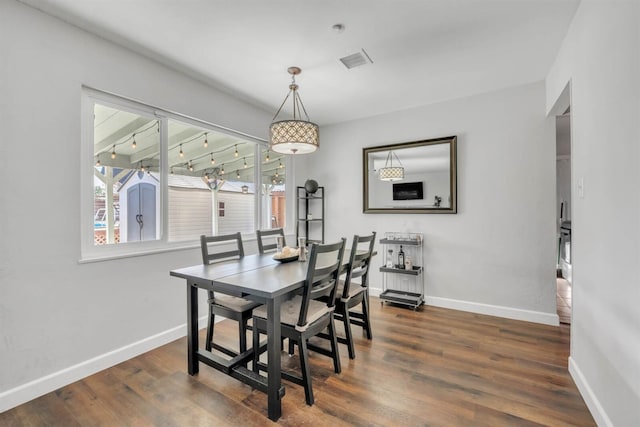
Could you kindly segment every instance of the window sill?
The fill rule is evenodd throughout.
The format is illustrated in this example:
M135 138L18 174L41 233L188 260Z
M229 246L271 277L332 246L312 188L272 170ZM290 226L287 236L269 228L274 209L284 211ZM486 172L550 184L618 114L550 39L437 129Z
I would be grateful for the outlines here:
M93 253L83 255L78 261L79 264L83 264L136 257L151 255L162 253L199 248L200 246L199 242L189 241L187 242L181 242L169 245L163 245L162 247L146 248L137 248L123 249L120 245L116 248L109 248L105 247L103 251L99 249Z
M197 239L196 241L171 242L172 243L160 242L146 242L123 244L130 247L120 245L93 247L80 257L77 264L83 264L151 255L170 252L200 248L200 243ZM245 253L252 253L251 249L247 252L247 248L257 247L257 241L255 233L244 235L242 237L245 248ZM295 241L295 234L285 229L285 234L287 241Z

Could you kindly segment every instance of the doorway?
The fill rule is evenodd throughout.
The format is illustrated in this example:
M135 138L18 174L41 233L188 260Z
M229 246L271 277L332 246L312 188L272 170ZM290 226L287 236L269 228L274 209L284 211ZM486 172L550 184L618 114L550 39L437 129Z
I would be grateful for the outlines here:
M572 186L571 173L571 115L570 106L560 115L556 116L556 234L557 238L556 291L557 313L559 317L560 323L571 324L572 294L571 235L572 231L571 220L571 190Z

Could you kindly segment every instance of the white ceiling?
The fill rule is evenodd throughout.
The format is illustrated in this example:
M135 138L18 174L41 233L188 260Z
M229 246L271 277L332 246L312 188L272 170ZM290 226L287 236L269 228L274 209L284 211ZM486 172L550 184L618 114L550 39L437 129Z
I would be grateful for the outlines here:
M323 125L381 114L542 80L548 72L580 0L224 0L19 0L188 73L274 113L286 95L290 78L286 68L294 65L303 68L298 80L301 96L311 120ZM348 71L338 59L364 49L374 62ZM339 22L345 30L337 33L331 27Z

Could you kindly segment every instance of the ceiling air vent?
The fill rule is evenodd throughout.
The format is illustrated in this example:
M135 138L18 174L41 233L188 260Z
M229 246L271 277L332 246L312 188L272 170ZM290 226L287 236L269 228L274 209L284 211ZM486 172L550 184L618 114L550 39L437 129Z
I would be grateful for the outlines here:
M364 49L361 49L361 51L344 57L339 59L347 69L350 69L371 63L374 63Z

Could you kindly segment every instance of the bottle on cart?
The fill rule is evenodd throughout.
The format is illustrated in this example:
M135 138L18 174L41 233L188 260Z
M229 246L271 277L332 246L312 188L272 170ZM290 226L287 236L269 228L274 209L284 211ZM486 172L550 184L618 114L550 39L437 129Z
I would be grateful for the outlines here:
M405 267L405 254L403 250L402 245L400 245L400 248L398 254L398 268L400 269L404 269Z
M393 249L388 249L388 253L386 263L386 267L388 268L392 268L394 267L393 262Z

